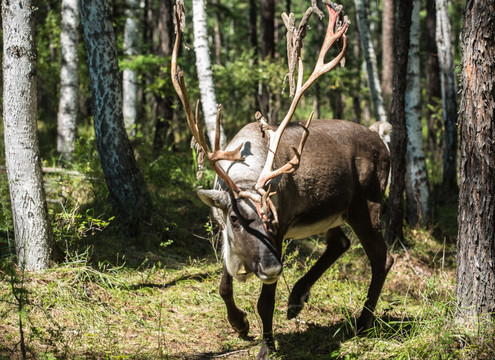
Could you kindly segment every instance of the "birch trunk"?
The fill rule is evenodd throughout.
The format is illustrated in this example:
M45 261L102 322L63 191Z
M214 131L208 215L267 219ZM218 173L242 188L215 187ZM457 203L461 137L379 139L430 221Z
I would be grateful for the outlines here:
M50 267L52 258L53 237L48 215L42 176L37 130L36 48L35 49L33 24L34 16L34 5L31 0L19 0L14 2L2 0L3 47L3 112L6 164L14 226L16 251L19 265L24 270L41 270Z
M373 104L373 109L376 121L387 121L386 111L384 106L381 88L378 73L376 56L371 38L369 22L366 13L366 9L364 0L355 0L356 12L356 16L362 44L363 53L365 58L371 95Z
M106 181L116 212L132 224L136 224L149 214L150 202L143 177L137 165L123 122L122 85L119 74L116 43L110 13L110 9L107 0L80 0L80 11L91 85L96 143Z
M79 100L78 52L79 34L79 19L78 0L62 0L62 18L61 43L61 59L60 82L61 82L59 106L57 120L57 150L64 160L70 160L74 149L77 132L76 122L78 114L79 108L78 104Z
M216 119L218 106L215 94L208 41L207 27L204 0L193 0L193 14L194 36L194 47L196 55L196 65L198 76L201 98L202 107L205 120L205 125L207 134L211 147L213 148L215 136ZM225 147L226 141L222 126L220 132L221 135L220 142L221 149Z
M124 122L127 133L130 138L134 138L136 135L136 131L138 115L138 92L139 88L138 83L138 77L136 71L128 68L123 70L123 112ZM126 0L127 9L126 12L126 16L127 16L124 29L124 54L128 57L132 57L138 54L138 44L139 34L137 24L137 15L139 8L139 0Z
M458 190L457 181L457 128L456 124L457 120L457 104L456 95L457 93L451 40L452 38L450 21L448 15L448 0L435 0L436 4L436 38L441 79L441 88L442 98L443 116L445 131L444 160L443 175L442 183L447 190L453 193Z
M429 188L423 143L421 120L421 96L420 73L419 45L420 31L420 0L412 0L413 5L411 23L409 51L408 54L408 64L405 99L405 113L407 133L406 170L405 186L406 188L406 218L411 225L424 225L427 223L429 214Z

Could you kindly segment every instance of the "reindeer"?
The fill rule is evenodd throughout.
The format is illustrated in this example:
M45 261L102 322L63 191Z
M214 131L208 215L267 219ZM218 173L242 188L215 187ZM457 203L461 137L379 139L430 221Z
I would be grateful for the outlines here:
M282 272L282 244L285 239L300 239L316 234L324 234L328 246L320 258L294 286L289 298L287 315L289 319L296 317L303 308L313 284L350 247L350 242L340 226L347 222L358 237L371 263L372 277L366 301L357 323L356 333L368 329L372 323L374 310L388 272L393 262L381 232L381 204L387 183L389 167L389 151L377 133L362 125L342 120L313 120L311 115L306 123L290 122L298 102L305 90L319 77L332 69L343 59L347 45L346 34L349 20L338 21L341 7L324 0L329 16L329 22L318 60L310 77L303 83L301 49L308 19L313 12L322 15L313 0L312 6L307 10L298 28L294 27L294 15L283 16L288 32L289 75L293 100L286 116L278 127L270 126L259 111L255 116L256 121L243 127L231 141L225 150L221 150L219 144L220 109L217 116L217 130L213 152L209 147L199 120L198 105L194 116L184 83L183 74L177 67L177 57L181 34L180 24L184 21L183 6L178 0L175 13L176 35L171 67L173 84L183 104L188 122L201 154L206 156L217 175L214 189L197 191L201 200L212 208L214 216L222 227L223 245L223 271L220 286L220 293L226 305L229 323L240 336L247 336L250 327L245 312L236 306L233 295L233 279L244 281L254 274L263 282L257 307L263 326L262 345L256 359L266 359L275 349L272 327L277 281ZM339 54L329 62L324 61L329 48L338 40L343 44ZM294 74L296 63L298 68L297 83Z

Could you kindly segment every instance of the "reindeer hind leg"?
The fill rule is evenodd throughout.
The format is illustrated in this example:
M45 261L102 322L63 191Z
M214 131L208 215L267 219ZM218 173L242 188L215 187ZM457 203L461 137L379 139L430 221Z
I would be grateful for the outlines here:
M372 272L372 277L364 307L357 323L356 334L371 328L375 308L387 275L394 261L393 257L389 253L383 236L381 230L381 206L379 202L362 200L357 206L353 206L353 211L350 211L350 217L348 222L359 239L370 261Z

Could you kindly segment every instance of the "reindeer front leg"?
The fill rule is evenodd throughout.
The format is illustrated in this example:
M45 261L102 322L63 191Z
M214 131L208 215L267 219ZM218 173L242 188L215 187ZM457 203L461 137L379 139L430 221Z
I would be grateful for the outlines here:
M267 360L270 353L275 352L275 344L273 336L273 316L275 304L275 294L277 283L275 283L267 285L268 284L263 284L261 293L258 301L257 308L259 314L262 321L263 328L262 343L260 350L255 360Z
M225 303L227 310L228 320L233 329L238 333L241 338L246 338L248 334L249 330L249 323L246 317L246 313L238 308L235 303L233 296L233 278L228 272L224 264L223 271L219 291L220 294Z

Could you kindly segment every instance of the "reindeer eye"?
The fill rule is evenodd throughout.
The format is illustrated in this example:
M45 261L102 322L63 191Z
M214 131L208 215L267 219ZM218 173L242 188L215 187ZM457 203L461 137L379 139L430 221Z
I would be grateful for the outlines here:
M235 215L231 215L230 218L231 223L236 224L239 222L239 218Z

